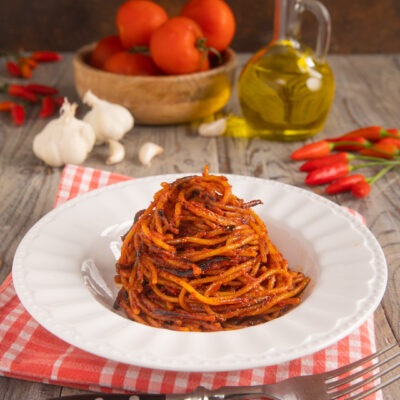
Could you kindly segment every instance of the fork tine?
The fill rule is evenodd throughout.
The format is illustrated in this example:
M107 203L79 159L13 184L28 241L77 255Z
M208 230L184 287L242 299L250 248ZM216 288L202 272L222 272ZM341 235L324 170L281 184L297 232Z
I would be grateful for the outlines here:
M397 345L395 344L392 345L378 352L371 354L371 355L352 363L336 369L323 374L326 380L328 380L334 378L347 372L383 354L391 349Z
M399 351L388 358L361 370L358 372L336 381L327 384L327 388L329 389L333 389L339 387L356 379L364 375L369 372L374 370L390 361L400 355L400 351Z
M343 396L347 394L349 394L358 389L364 386L369 383L374 381L379 378L385 375L400 366L400 363L398 363L394 365L385 370L373 375L370 377L356 384L354 384L343 389L335 392L331 393L331 400L333 400Z
M361 400L370 395L388 386L396 381L400 379L400 374L399 374L393 378L374 387L358 395L348 398L346 399L349 400Z

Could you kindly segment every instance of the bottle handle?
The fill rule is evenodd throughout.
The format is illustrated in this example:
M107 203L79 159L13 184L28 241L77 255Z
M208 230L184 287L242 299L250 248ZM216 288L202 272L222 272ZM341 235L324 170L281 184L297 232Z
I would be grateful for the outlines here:
M318 23L318 32L316 44L315 55L317 62L323 63L328 51L329 46L330 42L331 32L331 22L330 15L326 7L322 3L317 0L302 0L303 10L307 10L314 14L317 19Z

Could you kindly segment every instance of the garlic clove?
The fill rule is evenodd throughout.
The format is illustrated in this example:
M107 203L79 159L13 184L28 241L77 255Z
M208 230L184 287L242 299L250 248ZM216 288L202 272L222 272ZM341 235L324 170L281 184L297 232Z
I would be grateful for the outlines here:
M35 136L32 145L33 151L36 157L37 157L49 165L55 167L59 167L65 164L80 164L85 160L92 149L95 141L95 133L90 125L76 118L75 115L77 104L68 102L66 97L61 108L59 117L48 122L44 128Z
M164 149L156 144L150 142L146 142L146 143L142 145L139 151L139 155L138 155L140 162L144 165L149 166L151 165L151 161L154 157L163 153Z
M203 123L199 125L198 131L199 135L204 136L213 137L222 135L225 132L227 124L227 119L225 118L220 118L220 119L207 123Z
M84 95L82 100L83 102L91 107L93 107L101 103L101 99L99 98L89 89Z
M134 118L128 109L118 104L109 102L98 97L89 90L83 95L83 102L91 106L91 110L84 116L83 120L91 125L96 135L96 144L101 144L111 139L118 141L122 139L124 135L132 129L134 125Z
M125 150L122 144L110 138L107 142L109 146L109 155L106 161L106 164L110 165L118 163L122 161L125 157Z

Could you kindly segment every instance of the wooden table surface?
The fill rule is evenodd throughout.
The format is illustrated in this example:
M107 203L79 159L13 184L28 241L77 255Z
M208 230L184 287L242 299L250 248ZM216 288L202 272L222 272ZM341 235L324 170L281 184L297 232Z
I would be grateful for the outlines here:
M167 173L185 172L200 172L207 162L212 172L229 173L267 178L309 189L303 183L304 175L298 171L299 164L289 161L289 154L301 144L271 142L257 139L241 140L226 137L208 138L199 137L194 129L187 125L164 127L137 127L123 139L128 156L123 162L114 166L106 166L104 162L108 151L104 146L96 147L84 165L138 177ZM32 225L53 208L62 170L49 168L34 156L31 149L34 135L39 132L47 121L37 118L38 107L28 110L27 120L21 128L12 124L9 114L0 114L0 284L9 274L17 245ZM324 130L318 135L318 139L335 136L363 126L374 125L400 128L400 55L355 55L351 56L331 56L328 60L334 71L337 86L334 103ZM375 320L378 349L400 340L400 180L398 171L392 171L374 185L371 195L364 200L355 199L348 193L330 197L332 201L359 211L366 219L368 226L383 248L389 266L389 281L385 295L375 314ZM81 392L79 390L0 377L0 400L25 399L42 399ZM80 103L74 88L71 54L66 54L62 62L44 65L35 71L32 81L56 86L63 95ZM163 154L154 160L151 167L141 166L136 152L145 141L155 142L165 149ZM400 399L400 382L384 390L384 399ZM228 106L229 111L240 112L235 92ZM4 69L4 60L0 60L0 83L10 80ZM242 65L249 55L243 54L239 58ZM85 110L83 105L80 109L80 117Z

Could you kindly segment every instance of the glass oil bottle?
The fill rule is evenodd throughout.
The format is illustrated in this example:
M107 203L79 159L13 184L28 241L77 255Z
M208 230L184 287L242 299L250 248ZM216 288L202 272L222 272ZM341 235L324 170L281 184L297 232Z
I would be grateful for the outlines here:
M312 136L322 130L329 112L333 99L335 87L334 78L332 71L325 59L330 39L330 20L328 11L321 3L315 0L275 0L274 38L268 46L255 54L247 63L241 73L238 84L238 94L243 116L246 122L245 136L284 141L302 140ZM315 52L300 41L301 14L305 9L314 13L319 23Z

